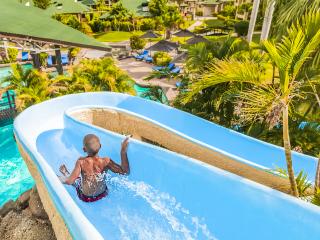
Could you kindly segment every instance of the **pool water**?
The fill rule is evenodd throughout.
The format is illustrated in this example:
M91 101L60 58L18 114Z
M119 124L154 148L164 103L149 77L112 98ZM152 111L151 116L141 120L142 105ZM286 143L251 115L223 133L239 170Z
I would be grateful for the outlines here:
M148 92L150 88L148 87L146 87L136 84L135 83L134 88L136 92L137 96L142 97L144 93ZM168 104L168 100L165 94L162 89L159 89L160 92L161 90L162 96L162 103ZM144 97L145 98L150 100L150 98L148 97Z
M34 181L31 176L28 170L26 165L20 155L17 148L15 141L13 137L13 124L0 128L0 207L10 199L15 200L24 192L29 189L34 185Z
M10 66L6 67L1 67L0 70L0 80L6 78L4 77L8 77L10 75L11 71L12 71ZM33 65L31 64L23 64L22 66L24 70L32 69L33 67Z

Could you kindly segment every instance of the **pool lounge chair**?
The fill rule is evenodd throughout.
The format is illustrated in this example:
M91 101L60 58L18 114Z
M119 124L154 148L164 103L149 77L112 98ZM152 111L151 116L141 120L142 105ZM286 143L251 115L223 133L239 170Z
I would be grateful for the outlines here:
M47 59L47 64L48 66L52 66L53 64L53 58L50 54Z
M153 58L150 56L145 56L144 59L146 62L151 63L153 62Z
M135 56L134 56L136 60L142 60L146 57L148 56L149 52L150 51L144 50L142 53Z
M62 54L61 57L61 61L63 65L67 65L69 62L68 54Z
M171 73L176 73L176 74L180 73L181 69L179 67L175 67L175 68L171 70Z
M169 68L167 69L171 70L175 68L175 64L174 63L170 63L166 66L156 66L152 68L152 69L156 71L160 71L164 69L165 68Z
M29 53L27 52L22 52L22 56L21 60L23 61L27 61L29 58Z

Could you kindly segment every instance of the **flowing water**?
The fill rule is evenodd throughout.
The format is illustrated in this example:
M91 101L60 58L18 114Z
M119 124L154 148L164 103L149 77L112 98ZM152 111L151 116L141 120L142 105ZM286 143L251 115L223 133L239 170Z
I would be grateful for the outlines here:
M19 153L15 142L13 136L13 125L8 125L0 128L0 207L6 202L10 199L15 200L20 194L29 189L35 184L26 166Z

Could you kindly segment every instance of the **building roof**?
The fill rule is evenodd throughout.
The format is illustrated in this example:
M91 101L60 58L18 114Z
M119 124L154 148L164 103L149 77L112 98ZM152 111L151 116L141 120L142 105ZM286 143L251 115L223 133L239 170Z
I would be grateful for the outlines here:
M97 0L81 0L83 1L79 0L78 1L85 5L89 6L93 6L97 4Z
M144 6L147 7L148 1L149 0L120 0L124 7L133 13L138 16L150 16L150 15L149 11L143 11L143 8Z
M48 8L44 10L44 12L51 16L55 14L70 14L83 13L87 11L90 11L90 7L87 6L82 3L84 1L91 1L95 2L95 0L85 0L81 1L77 0L51 0L52 4ZM33 6L33 0L15 0L26 6Z
M51 16L55 14L72 14L83 13L91 10L90 9L90 8L79 1L71 0L54 0L50 6L46 9L44 11Z
M104 50L110 49L111 48L86 35L59 22L53 19L44 13L44 11L38 8L21 4L17 1L7 0L0 0L0 7L1 11L0 18L0 36L4 36L9 38L24 39L28 39L31 41L37 41L46 42L54 44L88 48Z

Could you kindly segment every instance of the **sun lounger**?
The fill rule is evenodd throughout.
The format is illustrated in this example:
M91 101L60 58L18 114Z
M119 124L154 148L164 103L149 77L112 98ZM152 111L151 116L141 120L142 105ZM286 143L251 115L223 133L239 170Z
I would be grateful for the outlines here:
M171 73L176 73L176 74L180 73L181 69L178 67L177 67L173 69L172 68Z
M29 53L27 52L22 52L22 56L21 60L23 61L27 61L29 58Z
M53 59L51 55L49 55L47 59L47 64L48 66L52 66L53 64Z
M146 62L151 63L153 62L153 58L150 56L145 56L144 59Z
M69 63L68 54L62 54L61 57L61 61L63 65L65 65Z
M149 55L149 51L145 50L142 52L142 53L135 56L134 56L136 60L142 60Z
M175 65L174 63L170 63L166 66L156 66L152 68L152 69L156 71L160 71L166 68L168 68L170 70L174 69Z

